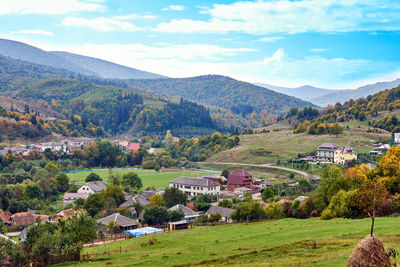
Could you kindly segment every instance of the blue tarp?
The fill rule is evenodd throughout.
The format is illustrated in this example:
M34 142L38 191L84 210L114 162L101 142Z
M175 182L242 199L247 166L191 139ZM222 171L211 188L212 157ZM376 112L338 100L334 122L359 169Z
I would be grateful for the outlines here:
M141 228L133 230L129 230L125 231L125 236L131 235L134 237L140 237L148 234L159 233L163 233L164 231L164 230L156 228L150 227L143 227L145 228Z

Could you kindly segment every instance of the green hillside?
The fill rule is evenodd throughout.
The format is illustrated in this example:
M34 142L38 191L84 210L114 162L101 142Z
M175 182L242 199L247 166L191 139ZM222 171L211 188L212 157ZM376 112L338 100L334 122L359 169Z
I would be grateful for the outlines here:
M146 266L201 266L205 265L220 266L300 266L344 266L348 258L359 241L369 233L370 219L355 220L345 219L336 219L328 221L323 221L318 218L304 220L296 219L285 219L277 221L264 221L252 223L246 223L210 226L200 226L192 229L132 239L94 247L86 248L82 253L91 255L89 261L81 262L79 266L131 266L135 265ZM382 240L385 248L393 247L398 249L400 245L398 225L400 222L400 218L376 218L375 233ZM77 266L77 262L67 264L61 264L58 266Z

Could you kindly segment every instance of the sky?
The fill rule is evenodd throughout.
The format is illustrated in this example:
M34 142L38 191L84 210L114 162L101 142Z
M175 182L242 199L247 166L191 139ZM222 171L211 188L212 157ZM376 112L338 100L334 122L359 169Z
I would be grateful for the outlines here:
M49 51L66 51L99 58L135 68L172 77L185 77L209 74L227 75L240 80L292 87L306 85L335 89L351 89L371 82L388 81L400 78L400 0L316 0L214 1L116 0L0 0L0 37L24 42Z

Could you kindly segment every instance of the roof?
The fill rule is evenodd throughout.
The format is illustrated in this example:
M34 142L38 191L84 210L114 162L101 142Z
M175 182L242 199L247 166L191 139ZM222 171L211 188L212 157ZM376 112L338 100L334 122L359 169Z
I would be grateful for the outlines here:
M206 213L209 214L217 214L217 213L221 214L222 217L230 217L231 213L236 210L229 208L228 208L217 206L211 206L207 211Z
M63 218L68 218L73 216L76 212L74 209L66 209L68 210L63 210L56 214L58 215L55 216L61 216Z
M161 189L159 190L153 190L143 191L139 194L142 196L147 200L148 200L155 194L161 195L164 194L165 190Z
M97 220L97 223L100 223L107 226L110 221L115 221L118 225L122 227L126 227L136 225L138 225L138 222L135 221L118 213L114 213L114 214L108 216L104 218Z
M140 143L130 143L128 149L128 151L135 151L139 150L141 146L140 147Z
M81 198L83 199L87 199L89 195L88 193L65 193L63 197L63 200L68 200Z
M321 144L318 148L318 150L336 150L337 148L334 144L330 143L325 143Z
M107 187L107 186L104 182L100 181L92 181L87 183L83 186L88 186L90 188L95 192L101 192L101 191L106 189Z
M7 223L10 224L18 226L23 225L30 225L34 223L39 220L41 221L48 220L49 218L49 216L45 215L35 215L28 212L22 212L20 213L16 213L12 215Z
M20 233L18 236L19 240L26 240L27 236L27 233L28 229L26 226Z
M119 145L120 146L126 147L129 146L129 142L127 141L121 141L118 143Z
M303 202L310 197L306 196L300 196L295 199L296 200L300 200L298 201Z
M243 169L235 169L235 170L231 172L228 176L227 183L233 185L243 185L244 183L244 182L252 180L252 178L251 174L247 171Z
M219 186L219 184L213 181L206 179L199 178L185 177L179 177L169 182L169 183L185 185L196 186L208 187L215 186Z
M5 223L9 223L10 217L13 215L9 212L1 212L0 215L0 220L4 222Z
M67 138L61 141L66 142L94 142L95 140L91 138L87 137L71 137Z
M168 211L180 211L184 213L185 217L195 217L199 216L199 213L192 210L186 207L181 204L178 204L168 209Z
M167 224L172 225L180 225L187 224L189 223L185 220L181 220L179 221L174 222L170 222Z
M138 203L143 206L147 206L148 204L148 200L144 197L140 195L139 196L135 196L130 198L120 205L120 207L129 207L133 205L134 203Z

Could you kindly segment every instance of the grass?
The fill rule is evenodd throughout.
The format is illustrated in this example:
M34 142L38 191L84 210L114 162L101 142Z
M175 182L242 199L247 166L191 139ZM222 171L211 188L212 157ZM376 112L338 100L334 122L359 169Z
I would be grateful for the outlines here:
M153 186L158 189L168 187L168 181L172 180L181 176L195 177L207 174L207 172L196 171L188 170L179 170L173 169L163 170L162 172L158 173L153 170L131 169L115 169L111 171L113 175L118 175L122 176L126 173L133 171L139 175L141 179L143 184L143 188L151 187ZM85 182L85 178L92 172L88 171L83 172L73 173L67 174L72 182L77 185L83 185ZM109 170L96 170L95 172L102 178L105 183L109 182L108 178L109 176Z
M260 164L273 163L277 160L285 161L297 157L298 153L305 154L316 152L317 147L321 144L327 142L333 143L337 146L350 146L359 153L365 153L373 149L372 143L379 140L384 140L391 139L391 134L385 130L381 130L377 133L367 133L368 129L367 122L348 122L340 125L345 127L344 133L338 136L326 135L311 135L304 133L298 134L294 134L287 124L285 128L283 124L268 126L272 132L249 135L240 135L240 145L231 149L217 154L209 158L206 162L222 162L243 163Z
M206 265L219 266L231 265L250 266L344 266L357 243L369 233L370 219L353 220L347 219L336 219L328 221L323 221L318 218L303 220L290 218L276 221L263 221L259 222L210 226L199 226L191 229L132 239L84 249L83 254L99 255L110 250L110 255L94 256L88 262L81 262L81 266L104 266L108 265L119 266L202 266ZM398 249L400 245L400 239L398 239L400 218L376 218L376 235L380 237L386 248L394 247ZM78 266L77 262L59 265L62 266ZM122 254L118 253L121 248Z

